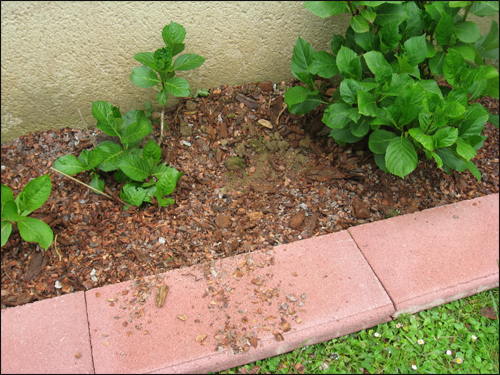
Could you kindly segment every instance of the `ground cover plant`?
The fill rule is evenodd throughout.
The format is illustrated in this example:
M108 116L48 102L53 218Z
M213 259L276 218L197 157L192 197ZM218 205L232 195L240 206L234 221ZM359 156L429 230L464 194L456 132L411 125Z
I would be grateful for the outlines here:
M379 168L403 178L416 169L419 153L435 161L436 165L447 172L469 170L479 181L481 174L472 160L485 140L482 131L487 120L498 126L498 116L493 115L479 104L470 104L471 100L486 96L498 98L499 76L495 68L485 63L486 58L498 59L498 24L493 20L489 33L481 36L477 25L468 19L469 15L492 16L498 13L498 3L486 2L446 2L396 1L320 2L310 1L303 5L322 18L345 13L353 15L345 36L334 34L331 43L331 51L315 51L311 44L299 37L295 45L291 65L292 74L306 85L289 89L284 97L291 113L305 114L322 104L326 106L322 120L331 129L330 136L342 145L358 142L365 138ZM315 80L316 76L328 79L340 74L342 81L330 102L321 88L322 81ZM433 78L437 75L443 75L450 86L439 86Z
M196 54L184 54L173 60L173 58L184 50L185 46L183 42L186 34L185 28L181 25L171 21L170 24L165 26L162 31L162 37L166 47L158 49L154 52L142 52L135 55L134 58L144 65L140 67L134 68L130 77L131 81L137 86L143 88L158 87L158 91L156 99L161 108L161 123L159 144L163 139L164 118L164 107L170 94L176 97L188 97L191 93L190 85L187 80L181 77L175 77L176 71L185 71L194 69L202 65L206 59ZM197 90L194 96L207 94L206 91Z
M74 175L83 171L91 171L92 178L89 185L97 191L103 192L105 182L96 169L106 172L114 172L116 181L125 183L120 191L120 198L128 205L140 206L144 202L151 202L151 197L155 197L160 207L173 204L174 200L170 198L164 198L172 193L183 174L163 163L160 164L161 158L161 149L151 138L142 149L138 147L139 142L152 132L152 126L144 111L136 110L129 111L122 117L119 108L107 102L101 101L92 102L92 113L97 121L97 127L110 136L119 138L121 145L113 141L103 141L91 150L83 150L78 159L74 155L68 154L57 159L54 164L55 169L68 175Z
M7 186L1 183L1 246L3 247L9 238L12 231L12 225L16 223L21 237L24 241L39 243L41 247L47 250L53 241L53 233L51 228L44 222L36 218L28 217L31 213L39 208L44 204L50 195L52 186L49 174L32 179L15 199L11 189Z
M499 289L484 292L412 315L404 315L393 321L375 327L311 346L306 343L295 351L220 372L226 374L293 373L394 373L499 373L499 328L498 315Z

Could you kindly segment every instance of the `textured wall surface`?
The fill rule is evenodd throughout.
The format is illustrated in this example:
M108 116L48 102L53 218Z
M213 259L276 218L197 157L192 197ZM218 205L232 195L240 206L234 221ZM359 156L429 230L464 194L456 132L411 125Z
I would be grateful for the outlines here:
M78 114L79 107L88 125L94 126L95 121L91 115L91 101L104 100L121 107L122 113L132 109L143 109L147 100L155 104L156 90L136 87L129 79L133 68L142 65L132 58L137 52L153 52L164 45L161 35L162 28L173 20L186 28L185 53L197 53L207 59L200 68L177 74L190 82L192 89L270 80L276 83L291 78L290 63L294 45L298 35L311 43L316 50L327 50L333 33L344 34L351 18L345 14L325 19L319 18L303 7L303 2L262 2L258 1L232 2L213 1L204 2L28 2L1 2L1 125L2 143L32 131L68 127L81 128L83 124ZM481 27L482 34L489 30L489 18L487 24Z

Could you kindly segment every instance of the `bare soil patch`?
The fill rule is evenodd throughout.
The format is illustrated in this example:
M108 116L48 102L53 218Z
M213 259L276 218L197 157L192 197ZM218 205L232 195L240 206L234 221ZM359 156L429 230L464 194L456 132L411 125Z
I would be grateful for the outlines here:
M488 138L474 160L483 176L479 183L469 172L446 174L421 155L417 169L404 179L383 173L376 165L365 142L341 147L327 136L329 132L321 122L323 107L305 116L292 115L283 107L285 90L298 82L274 84L270 82L221 87L211 90L209 98L183 99L166 113L167 128L162 146L162 156L169 165L185 173L172 196L177 204L163 209L152 203L126 212L118 202L95 194L87 188L49 169L57 158L69 153L78 156L83 149L92 147L91 135L102 141L106 137L98 130L65 129L32 133L1 145L2 183L10 187L16 196L30 179L51 173L52 192L47 202L30 216L42 219L52 227L58 241L46 253L34 243L26 243L15 228L1 252L1 307L15 306L64 294L159 274L169 270L199 264L208 264L217 259L343 230L356 225L499 192L499 131L488 122L483 132ZM498 115L498 99L485 98L478 101ZM119 196L120 185L109 175L105 184L115 196ZM88 184L91 176L84 172L74 177ZM158 140L160 125L156 122L153 136Z

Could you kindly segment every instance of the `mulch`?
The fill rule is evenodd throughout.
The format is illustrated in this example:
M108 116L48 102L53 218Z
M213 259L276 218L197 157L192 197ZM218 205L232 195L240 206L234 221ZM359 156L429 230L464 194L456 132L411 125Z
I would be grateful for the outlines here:
M16 197L30 179L50 173L52 182L52 192L47 202L31 215L49 224L57 238L47 252L21 239L16 227L1 252L1 307L14 306L129 280L138 280L173 269L199 264L209 264L217 259L343 230L358 225L499 192L499 130L487 122L483 134L489 136L474 159L482 175L480 183L468 172L447 174L421 156L416 170L404 179L383 173L376 165L365 142L340 147L331 139L321 121L323 107L303 116L291 115L284 107L283 93L297 81L274 85L270 82L220 87L212 90L208 98L183 99L166 113L166 128L161 157L172 167L185 172L172 196L176 204L162 208L153 203L125 211L120 202L94 193L80 184L49 169L57 158L70 153L76 156L84 149L92 147L93 140L101 141L107 138L97 129L62 129L31 133L1 145L1 182L11 188ZM107 192L119 198L120 185L110 175L106 175ZM477 100L493 113L498 114L498 99L487 98ZM87 184L91 181L89 173L83 172L74 177ZM158 140L160 127L155 113L154 136ZM332 93L335 87L326 87L327 92Z

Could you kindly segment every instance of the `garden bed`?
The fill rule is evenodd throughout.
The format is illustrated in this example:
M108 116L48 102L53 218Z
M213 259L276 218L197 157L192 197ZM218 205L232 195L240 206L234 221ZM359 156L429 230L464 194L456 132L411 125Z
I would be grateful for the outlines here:
M212 90L208 98L182 99L165 113L167 128L162 146L162 158L171 166L184 173L172 196L176 203L168 208L146 203L142 208L124 210L119 202L94 193L87 188L49 169L57 158L70 153L76 156L86 148L107 138L98 130L65 129L31 133L1 146L2 182L11 188L16 197L30 179L51 173L52 192L48 201L31 215L48 223L58 238L46 253L35 243L26 243L15 228L2 252L1 277L2 281L1 302L3 308L165 272L174 268L185 267L346 229L357 225L499 192L499 130L487 122L483 132L488 138L474 159L483 177L479 183L469 172L446 174L421 155L417 168L404 179L383 173L376 165L366 143L338 146L328 135L328 129L321 123L322 107L304 116L291 115L283 107L283 94L289 86L283 82L274 87L270 82L222 87ZM484 98L477 101L498 115L498 99ZM109 191L118 198L120 187L110 175L105 182ZM86 184L91 181L88 171L74 176ZM159 139L159 123L154 125L154 136Z

